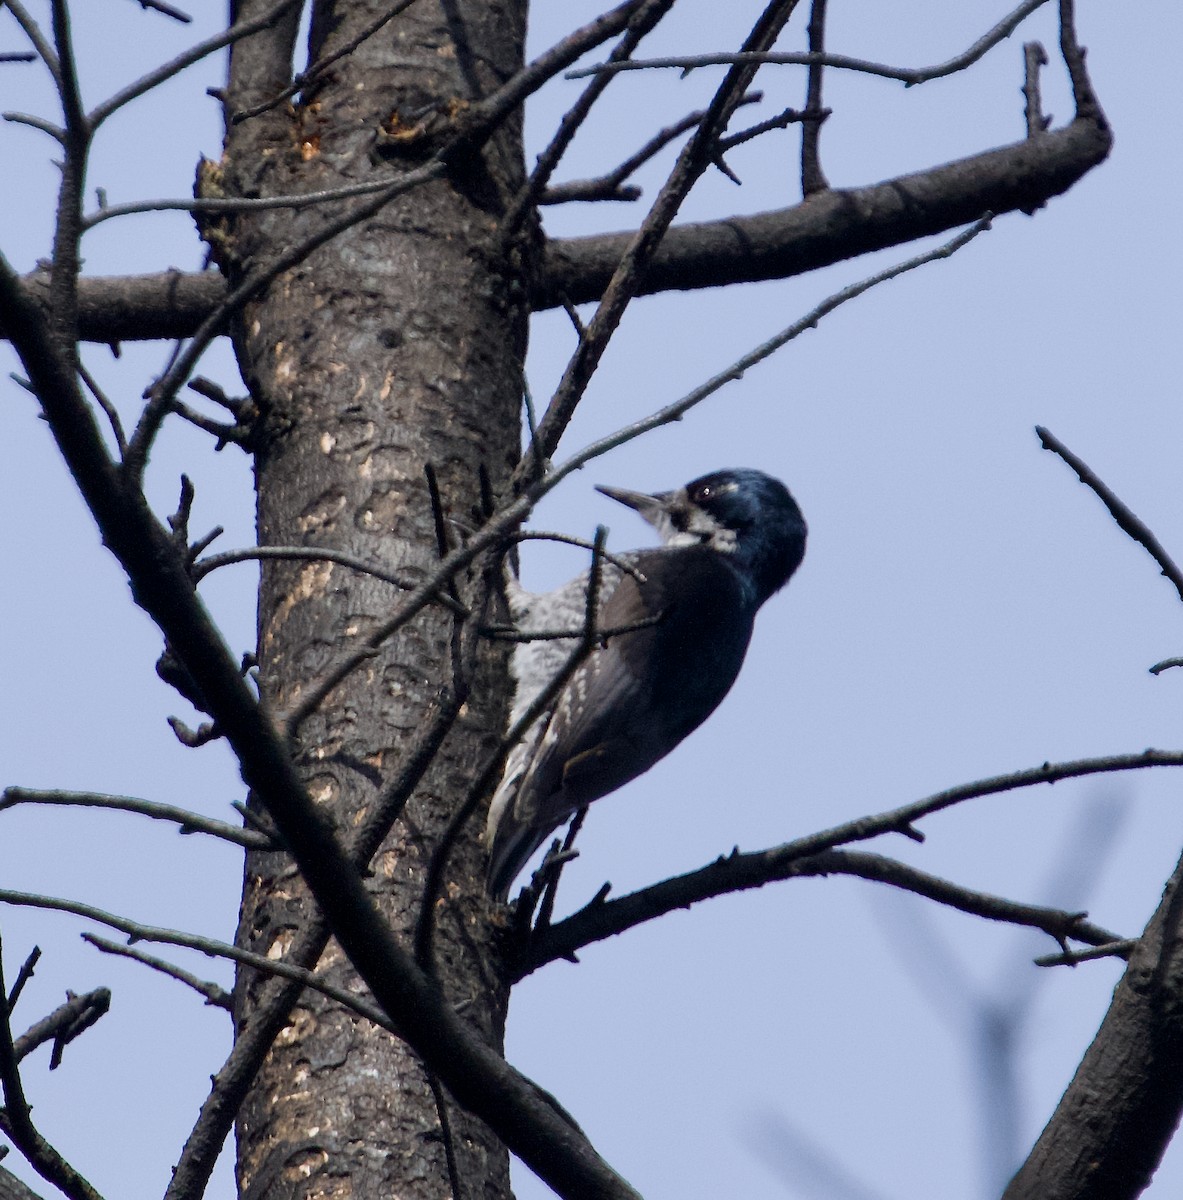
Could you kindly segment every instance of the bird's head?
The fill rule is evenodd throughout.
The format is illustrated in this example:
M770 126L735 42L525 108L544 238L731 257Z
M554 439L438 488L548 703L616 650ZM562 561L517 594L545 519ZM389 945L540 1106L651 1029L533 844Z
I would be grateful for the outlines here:
M602 486L596 490L633 509L658 530L664 544L671 546L706 544L720 553L734 556L735 566L753 583L758 605L785 584L803 559L807 529L799 508L782 482L756 469L740 468L709 473L674 491L650 494Z

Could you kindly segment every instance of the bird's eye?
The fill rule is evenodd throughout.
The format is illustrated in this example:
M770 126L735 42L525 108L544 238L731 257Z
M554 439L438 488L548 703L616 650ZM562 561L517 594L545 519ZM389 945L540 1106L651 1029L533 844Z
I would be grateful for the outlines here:
M702 502L710 499L714 494L711 486L707 484L703 484L696 489L694 498L696 502Z

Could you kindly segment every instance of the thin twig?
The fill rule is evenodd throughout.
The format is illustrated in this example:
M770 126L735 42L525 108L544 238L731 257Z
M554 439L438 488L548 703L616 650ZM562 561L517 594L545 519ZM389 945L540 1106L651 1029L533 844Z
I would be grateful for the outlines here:
M427 498L431 503L432 527L436 533L436 556L441 559L448 558L448 515L444 510L444 499L439 493L439 480L434 463L424 462L424 478L427 482ZM455 577L450 583L455 587Z
M5 5L19 25L32 45L38 57L43 61L49 72L59 93L63 85L60 62L52 46L21 0L7 0Z
M1063 944L1069 939L1094 944L1111 944L1117 935L1086 920L1087 913L1069 911L1048 906L1024 903L962 886L882 855L858 851L832 850L798 863L796 874L813 876L841 874L883 883L927 898L965 913L1004 923L1040 930Z
M230 412L239 423L245 423L247 417L256 407L250 397L230 397L219 384L203 376L196 376L188 382L188 388Z
M68 992L66 1002L32 1026L22 1035L14 1040L14 1056L20 1062L42 1044L53 1042L50 1065L51 1070L60 1065L65 1046L98 1021L109 1009L111 993L105 986L79 996Z
M412 591L417 585L406 578L385 568L344 552L328 548L292 546L262 546L222 552L200 560L194 564L194 581L199 581L213 571L229 565L251 561L275 560L320 561L334 563L385 582L403 591ZM468 610L442 589L435 599L459 615L468 615Z
M561 629L522 630L515 626L497 625L485 625L480 628L481 635L491 639L519 644L541 641L570 641L580 637L584 631L580 629ZM598 641L605 642L612 638L655 626L665 619L666 613L662 611L649 617L643 618L625 625L601 628L597 632Z
M539 197L538 204L551 205L575 201L598 200L633 200L639 198L640 189L621 189L626 179L678 137L699 125L706 115L705 109L688 114L677 122L660 130L632 155L611 171L594 178L563 183L546 188ZM762 98L762 92L745 95L736 107L759 102Z
M572 817L558 854L554 856L553 865L548 875L535 922L535 928L547 928L551 923L558 889L564 867L574 856L574 844L586 818L588 806L584 805Z
M243 964L263 973L284 977L321 993L392 1033L398 1030L387 1015L371 1001L328 982L313 972L212 938L177 930L143 924L88 904L57 897L0 889L0 903L66 913L97 922L121 932L133 940L176 946L197 951L209 957L227 959Z
M162 0L137 0L142 9L156 11L181 23L187 24L192 22L192 17L188 14Z
M1183 667L1183 657L1171 657L1160 661L1148 668L1150 673L1157 675L1168 669L1179 667Z
M65 131L59 126L45 119L35 115L10 111L4 111L0 116L4 120L11 123L25 125L47 134L60 144L64 146L66 139Z
M79 374L87 388L105 414L111 426L118 451L121 456L126 452L127 444L124 430L121 419L117 410L88 369L79 360L78 368Z
M1133 513L1099 477L1094 471L1044 427L1036 425L1035 430L1044 448L1057 454L1075 471L1080 481L1092 490L1104 504L1119 527L1130 537L1144 547L1157 563L1162 574L1173 584L1181 599L1183 599L1183 573L1145 523Z
M447 1108L447 1097L444 1087L436 1075L425 1066L424 1070L427 1081L433 1096L440 1128L441 1139L443 1143L451 1193L451 1200L463 1200L461 1177L455 1149L455 1141Z
M745 64L758 65L822 66L868 74L903 82L907 86L913 86L957 73L976 62L995 46L1007 38L1029 16L1049 0L1026 0L965 51L942 64L920 68L900 68L843 55L772 52L715 53L598 64L568 72L564 78L577 79L604 73L618 73L623 71L670 68L688 71L708 66Z
M532 872L529 880L513 900L511 927L519 938L529 935L539 897L547 890L556 870L561 870L568 860L578 857L579 851L573 850L568 854L564 852L562 839L553 838L538 867Z
M809 52L812 60L809 66L805 112L815 117L803 125L801 144L801 185L803 198L830 187L821 165L819 148L822 120L820 116L823 106L822 95L824 63L826 5L828 0L812 0L810 20L807 29Z
M194 45L180 55L143 76L96 106L87 116L92 129L97 129L107 118L133 100L158 86L204 58L241 39L270 27L289 9L301 0L277 0L276 4L256 18L240 22Z
M603 176L569 181L548 187L538 199L539 206L555 206L572 203L631 203L641 198L643 191L640 186L621 184L615 180L616 171Z
M536 409L529 383L524 381L523 392L523 403L530 450L533 456L536 477L542 479L547 473L551 464L542 453L541 445L537 437L538 426ZM577 338L582 338L584 330L577 314L571 306L565 306L575 329ZM515 560L515 570L517 565Z
M1046 132L1051 124L1052 116L1043 114L1042 109L1040 82L1040 67L1048 65L1048 57L1041 43L1037 41L1024 43L1024 83L1023 92L1025 103L1024 115L1028 138L1033 138Z
M532 541L543 541L573 546L590 552L594 551L594 541L572 535L564 534L553 531L537 530L518 530L507 537L507 541L517 542ZM605 549L601 551L604 562L620 570L640 583L645 583L645 577L635 564L625 557L613 554Z
M1033 960L1035 966L1050 967L1066 965L1073 966L1083 962L1112 957L1128 960L1138 944L1139 939L1122 939L1104 943L1086 950L1070 950L1057 954L1038 957Z
M353 53L356 49L409 7L415 0L399 0L392 7L365 27L355 36L332 52L319 59L305 70L296 74L290 84L270 99L248 109L237 111L231 117L231 123L235 125L273 109L305 89L337 62Z
M950 788L913 803L869 817L860 818L790 843L796 853L805 855L854 841L866 840L884 833L900 833L918 840L924 840L914 828L915 822L932 814L973 799L1046 783L1053 784L1065 779L1166 766L1183 766L1183 751L1164 751L1148 749L1139 753L1089 758L1058 763L1046 762L1040 766L980 780Z
M123 811L177 824L181 834L203 833L249 849L272 850L277 848L276 841L260 833L195 813L181 807L127 796L56 790L38 790L10 786L0 793L0 812L20 804L34 804L100 808Z
M790 108L786 108L780 113L735 134L718 140L718 150L720 155L724 155L732 149L758 137L767 132L784 129L793 124L824 119L830 115L830 110L824 108L814 115Z
M437 475L432 462L426 462L423 467L427 485L437 546L437 556L441 561L447 558L449 550L449 541L447 519L440 491ZM447 594L455 606L463 613L464 609L456 586L456 577L452 576L447 583Z
M77 340L77 281L81 270L80 245L83 192L89 151L93 130L85 116L81 99L72 42L69 13L66 0L51 0L51 12L54 41L60 68L58 89L63 111L63 153L50 267L47 325L60 353L73 371L77 371L79 360Z
M40 946L34 946L19 970L17 978L6 1000L8 1014L12 1013L26 984L33 976L36 965L42 954ZM0 992L0 999L4 994Z
M1070 75L1077 117L1107 128L1107 123L1089 78L1085 63L1085 49L1078 44L1075 31L1075 0L1059 0L1061 52Z
M203 432L215 437L215 450L220 451L228 444L238 445L245 450L249 450L250 433L239 426L211 418L178 399L174 398L171 407L172 412L179 417Z
M228 198L165 199L104 206L84 219L84 229L88 230L112 218L149 212L178 211L189 213L235 213L281 209L297 210L351 198L374 195L391 187L389 178L306 193L292 193L275 196Z
M221 1008L229 1012L234 1011L231 993L212 981L206 981L179 967L133 946L114 942L95 934L83 932L82 939L104 953L130 958L186 985L202 995L209 1006Z

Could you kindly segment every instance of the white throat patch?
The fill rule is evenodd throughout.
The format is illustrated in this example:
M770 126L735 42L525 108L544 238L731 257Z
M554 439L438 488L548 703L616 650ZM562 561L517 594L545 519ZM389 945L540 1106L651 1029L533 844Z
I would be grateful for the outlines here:
M679 515L688 514L685 529L679 528L668 511L662 510L652 515L651 522L657 530L664 544L673 547L707 544L720 553L733 553L736 547L737 539L736 532L723 526L703 510L686 502L676 505Z

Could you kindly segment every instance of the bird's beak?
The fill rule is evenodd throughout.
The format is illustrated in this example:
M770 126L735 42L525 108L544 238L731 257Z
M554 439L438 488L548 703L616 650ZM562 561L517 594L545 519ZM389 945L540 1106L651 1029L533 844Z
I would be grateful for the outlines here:
M651 525L658 526L660 521L669 511L672 493L649 494L602 485L596 485L596 490L616 501L636 511Z

